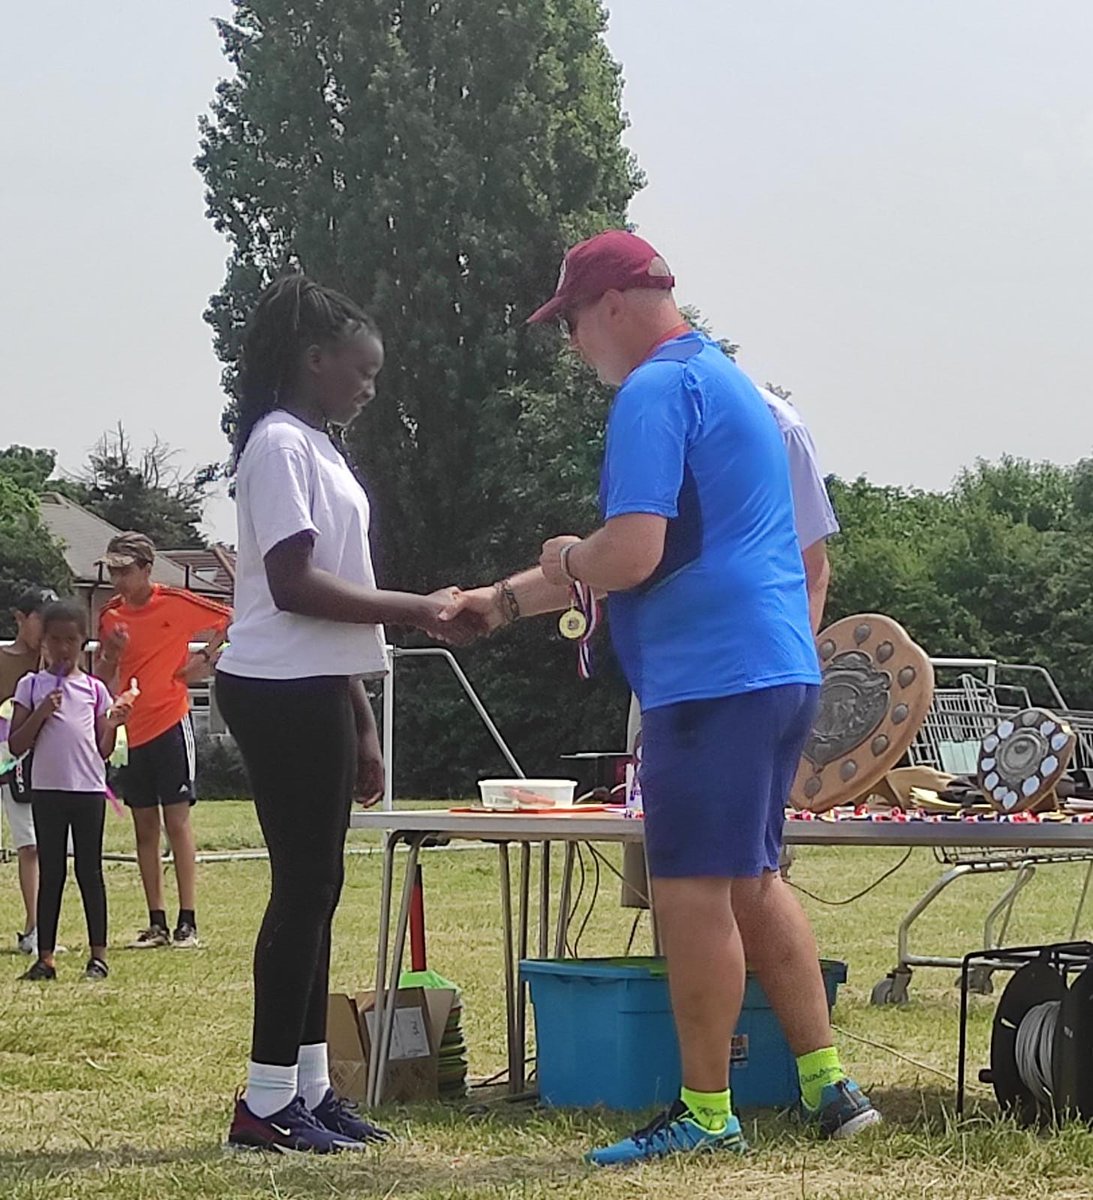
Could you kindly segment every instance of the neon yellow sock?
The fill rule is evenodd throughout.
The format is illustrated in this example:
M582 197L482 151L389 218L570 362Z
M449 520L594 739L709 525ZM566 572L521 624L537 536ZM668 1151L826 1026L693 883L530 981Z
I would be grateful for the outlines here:
M687 1107L696 1123L710 1133L720 1133L725 1129L731 1114L731 1099L729 1090L712 1093L699 1092L683 1087L681 1091L681 1099Z
M846 1073L841 1064L837 1050L833 1047L827 1047L802 1056L796 1059L803 1102L808 1109L819 1109L823 1088L846 1078Z

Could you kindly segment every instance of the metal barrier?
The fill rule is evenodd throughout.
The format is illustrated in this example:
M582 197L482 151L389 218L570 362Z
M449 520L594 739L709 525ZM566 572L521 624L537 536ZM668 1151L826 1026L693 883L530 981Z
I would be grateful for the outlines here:
M406 648L387 646L388 671L383 681L382 724L383 751L386 770L382 808L388 812L393 808L395 747L394 732L396 663L403 659L438 658L447 664L516 778L525 778L526 774L508 745L470 681L451 651L441 647ZM193 714L198 721L205 715L207 731L214 736L230 736L216 705L215 686L211 680L190 687ZM198 853L198 862L233 861L268 857L266 850L253 849L249 850ZM103 859L109 861L137 862L136 855L107 853ZM3 849L3 823L0 815L0 862L5 861L9 852ZM368 849L352 847L346 853L369 853ZM96 643L88 644L88 654L94 653ZM191 643L191 650L195 650L205 643Z
M401 659L426 658L438 658L446 662L478 714L490 735L512 769L516 778L527 778L525 774L452 652L442 647L404 648L389 646L387 650L389 663L388 672L384 680L383 705L383 751L385 767L385 785L382 809L391 812L393 801L395 749L394 736L396 663Z

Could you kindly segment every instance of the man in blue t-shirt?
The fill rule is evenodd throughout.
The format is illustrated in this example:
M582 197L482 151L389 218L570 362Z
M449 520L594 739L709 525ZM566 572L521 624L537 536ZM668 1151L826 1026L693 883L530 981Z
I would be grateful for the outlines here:
M746 955L781 1021L798 1063L804 1109L829 1136L848 1137L880 1117L843 1069L835 1051L816 945L803 910L778 872L785 803L816 708L819 680L785 450L778 426L754 385L712 342L686 324L673 298L674 277L649 243L625 231L608 231L568 251L556 293L530 321L560 320L571 344L605 381L618 389L609 414L600 494L604 524L588 537L558 536L544 543L538 568L463 595L452 612L469 606L495 626L518 617L567 609L575 581L608 595L613 644L643 713L642 791L646 842L658 931L665 949L683 1073L682 1096L652 1125L589 1157L604 1166L700 1148L746 1148L727 1086L731 1040L742 1002Z

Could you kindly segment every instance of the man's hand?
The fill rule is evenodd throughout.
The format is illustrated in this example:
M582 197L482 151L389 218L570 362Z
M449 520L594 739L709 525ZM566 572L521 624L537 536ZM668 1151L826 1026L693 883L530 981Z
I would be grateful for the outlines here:
M102 640L100 647L100 657L108 663L116 663L121 657L129 643L129 632L127 624L119 622L107 637Z
M123 622L119 622L106 637L101 640L94 671L103 679L111 693L119 690L120 661L129 643L129 627Z
M485 637L505 623L500 594L495 587L480 587L469 590L454 589L453 599L441 613L438 619L449 628L469 624Z
M365 807L372 807L382 798L385 784L385 768L377 735L374 730L362 734L359 741L355 798L358 803Z
M579 543L582 539L572 535L562 535L550 539L543 543L539 565L547 582L556 586L567 586L571 585L571 580L562 569L561 558L561 553L564 546Z
M205 654L199 651L189 656L182 666L174 673L174 678L183 682L188 686L204 681L212 674L215 668L216 655L210 654L206 650Z

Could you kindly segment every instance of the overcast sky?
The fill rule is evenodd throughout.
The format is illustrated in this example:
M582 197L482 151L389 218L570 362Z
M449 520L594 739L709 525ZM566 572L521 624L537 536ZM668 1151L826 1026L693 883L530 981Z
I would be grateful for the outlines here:
M649 179L631 215L673 265L682 299L698 305L720 333L742 343L740 362L755 379L788 386L816 436L826 470L896 484L941 488L961 465L1006 452L1067 463L1093 452L1093 71L1093 1L1082 0L687 0L684 19L668 20L663 0L619 0L607 40L625 70L630 142ZM99 433L120 419L140 446L158 432L189 466L221 457L219 367L200 313L222 280L226 248L203 217L202 183L192 168L197 123L225 66L209 16L230 11L226 0L68 0L6 7L0 58L0 212L6 280L0 292L3 339L0 442L55 447L63 467L76 470ZM210 509L210 532L234 541L231 507L225 500Z

